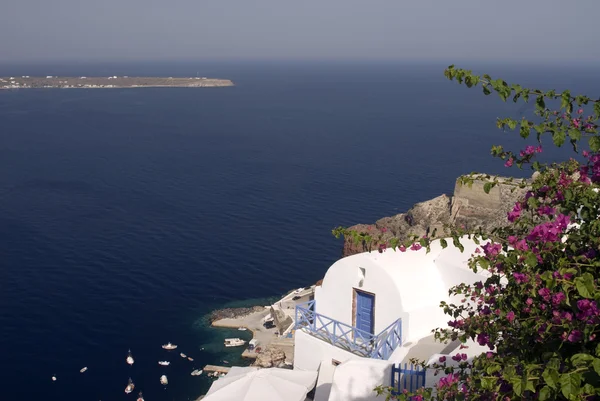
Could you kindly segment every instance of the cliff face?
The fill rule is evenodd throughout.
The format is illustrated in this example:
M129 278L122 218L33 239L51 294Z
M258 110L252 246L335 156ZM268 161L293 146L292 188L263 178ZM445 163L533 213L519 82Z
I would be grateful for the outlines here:
M452 198L444 194L433 199L415 204L409 211L393 216L383 218L370 225L364 224L358 224L348 228L352 230L367 233L377 239L371 246L372 250L376 250L378 245L396 237L402 240L408 239L412 235L432 235L436 228L436 237L441 237L448 233L443 227L449 224L474 230L480 227L487 232L507 224L507 214L512 208L517 200L525 195L527 190L503 183L501 178L501 183L493 188L487 195L483 190L484 182L476 180L470 188L463 185L457 180ZM364 244L355 244L351 238L344 239L343 257L358 253L368 251Z

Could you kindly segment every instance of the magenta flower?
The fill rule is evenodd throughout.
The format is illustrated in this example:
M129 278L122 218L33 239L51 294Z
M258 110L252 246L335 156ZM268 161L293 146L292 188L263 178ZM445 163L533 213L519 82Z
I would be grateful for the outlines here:
M439 359L440 364L441 363L444 363L446 361L446 357L445 356L441 356Z
M577 114L581 114L585 111L581 108L577 110Z
M539 290L538 289L538 293L546 302L550 301L551 295L551 293L549 289L547 288L543 288Z
M490 341L489 335L488 335L484 333L481 333L477 335L477 340L478 344L482 346L489 345L489 341Z
M483 249L486 256L490 257L494 257L498 255L501 250L501 245L497 243L495 245L491 242L488 243L482 246Z
M400 245L399 248L400 251L402 252L406 252L406 247L404 245Z
M511 167L513 164L513 159L511 156L505 163L505 167Z
M552 304L555 306L557 306L561 304L566 298L565 294L561 292L557 293L552 296Z
M570 332L567 338L568 341L573 343L581 341L583 338L583 334L581 331L577 330L574 330Z
M520 217L522 209L522 206L520 202L517 202L513 208L513 210L512 211L508 213L508 219L510 222L514 222L518 217Z
M527 275L522 273L515 272L514 271L513 276L518 284L526 283L528 280L529 279Z
M454 383L458 382L459 377L458 373L453 373L455 374L449 374L446 376L440 379L438 386L440 388L449 387L453 385Z
M423 247L418 243L413 243L411 247L410 248L411 250L416 251L421 249Z
M539 207L537 211L540 216L547 215L551 215L555 214L556 211L555 208L553 208L547 205L543 205Z

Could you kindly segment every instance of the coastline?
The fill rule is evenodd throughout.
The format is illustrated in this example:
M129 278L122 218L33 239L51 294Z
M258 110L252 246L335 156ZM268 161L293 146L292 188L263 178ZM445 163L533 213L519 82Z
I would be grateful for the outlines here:
M55 76L39 77L22 76L20 77L0 77L0 90L25 89L77 89L146 88L171 87L194 88L219 87L225 87L234 86L233 80L225 79L221 79L202 77L179 77L175 78L171 77L131 77L127 76L119 77L115 76L109 77L59 77Z
M228 308L215 310L210 315L210 327L233 329L245 328L252 333L252 339L257 341L256 347L253 351L246 347L241 353L242 358L254 359L254 366L266 367L277 366L283 367L292 365L294 356L294 341L287 335L293 331L295 309L296 305L308 301L314 297L314 285L291 290L280 299L271 305L236 308ZM267 328L263 325L266 319L273 322L273 327Z

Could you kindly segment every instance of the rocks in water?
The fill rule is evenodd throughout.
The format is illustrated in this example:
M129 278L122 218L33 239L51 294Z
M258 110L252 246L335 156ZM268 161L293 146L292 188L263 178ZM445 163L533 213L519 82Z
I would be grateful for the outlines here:
M282 349L275 347L269 347L259 354L258 355L253 365L254 366L265 368L276 367L283 365L286 359L285 353Z
M487 232L499 227L507 225L507 214L513 207L515 202L525 195L526 189L521 189L501 178L500 184L491 189L487 195L484 190L484 181L476 179L471 187L463 185L457 179L453 196L441 195L433 199L415 204L408 212L380 219L373 225L358 224L348 229L370 235L374 240L371 244L361 243L356 244L353 239L349 237L344 239L343 257L366 251L377 251L380 244L388 244L390 239L395 237L401 240L407 240L413 235L422 236L426 235L437 238L449 235L445 228L446 225L462 226L468 230L474 231L480 228Z
M216 310L210 313L209 319L211 323L217 320L228 318L235 318L248 315L255 312L260 312L265 310L264 306L256 306L252 307L227 308Z

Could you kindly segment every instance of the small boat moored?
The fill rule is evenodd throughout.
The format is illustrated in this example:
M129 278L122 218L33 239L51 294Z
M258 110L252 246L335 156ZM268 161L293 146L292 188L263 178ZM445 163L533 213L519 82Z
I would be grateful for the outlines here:
M56 381L57 379L58 378L54 375L53 377L52 375L52 381Z
M168 384L168 380L166 375L162 375L160 378L160 383L164 385L167 385Z
M194 361L194 359L190 357L188 357L186 358L190 361Z
M128 383L124 391L125 391L126 394L128 394L132 392L134 390L135 386L131 378L129 378Z
M177 348L177 345L173 344L172 345L169 341L169 343L162 345L162 348L168 350L172 350Z
M168 361L159 361L158 364L162 366L166 366L170 365L170 362Z
M187 358L187 355L184 353L180 353L180 356L183 358Z
M192 371L191 374L193 376L200 376L203 372L203 370L195 369L197 370Z
M227 338L229 339L225 339L224 342L225 347L234 347L241 346L247 343L246 342L246 341L239 338Z
M127 364L132 365L134 364L134 360L132 356L131 352L129 349L128 354L126 360Z
M248 329L244 327L239 327L238 330L241 331L245 331Z
M144 399L141 390L138 395L138 397L136 401L144 401Z
M89 369L86 367L82 367L84 368L80 369L80 373L83 373L87 371Z

